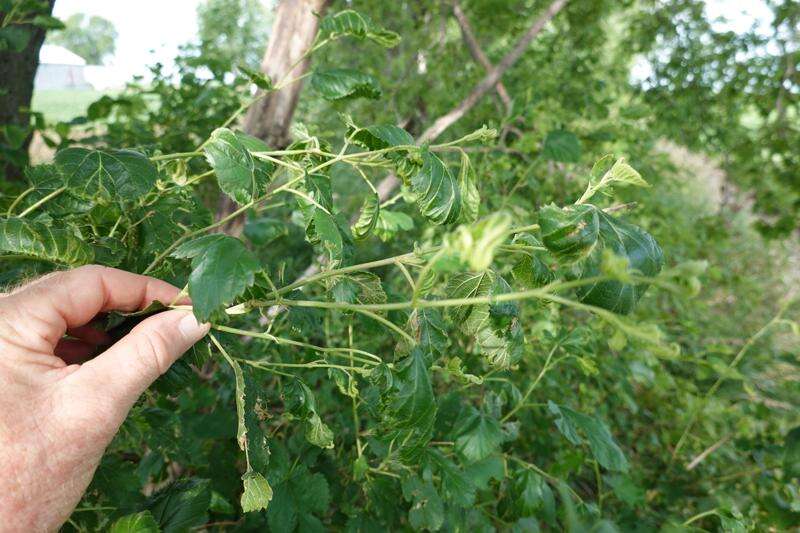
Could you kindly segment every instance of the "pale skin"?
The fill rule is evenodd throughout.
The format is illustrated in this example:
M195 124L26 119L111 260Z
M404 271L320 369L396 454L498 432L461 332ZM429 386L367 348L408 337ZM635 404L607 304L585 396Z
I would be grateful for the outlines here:
M209 324L198 324L191 312L180 310L165 311L143 320L127 335L112 345L106 334L88 325L99 313L115 310L131 311L141 309L153 301L172 302L180 292L176 287L159 280L100 266L87 266L46 276L0 297L0 531L55 531L66 521L89 484L104 452L135 402L148 386L197 341L208 333Z

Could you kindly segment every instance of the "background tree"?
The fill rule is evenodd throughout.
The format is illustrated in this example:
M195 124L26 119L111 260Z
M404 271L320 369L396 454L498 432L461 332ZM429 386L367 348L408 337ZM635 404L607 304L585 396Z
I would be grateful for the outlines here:
M100 16L87 16L81 13L75 13L65 20L65 28L52 33L48 37L48 43L64 47L86 60L88 64L99 65L104 63L115 52L115 42L118 35L112 22Z

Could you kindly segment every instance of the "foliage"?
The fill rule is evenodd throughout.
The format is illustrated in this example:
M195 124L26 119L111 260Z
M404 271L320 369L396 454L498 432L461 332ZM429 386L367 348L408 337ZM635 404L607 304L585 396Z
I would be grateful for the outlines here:
M783 298L783 248L756 235L745 212L735 216L698 192L696 170L670 160L656 144L658 108L628 83L630 49L622 45L639 27L602 23L630 13L626 2L572 2L503 80L514 99L512 112L500 111L489 97L447 132L449 140L415 144L425 126L455 105L484 74L471 63L448 11L435 1L408 4L349 2L323 20L312 64L314 74L339 71L331 84L305 91L292 145L281 150L247 137L234 127L245 79L228 86L200 79L187 63L179 86L157 77L152 94L170 105L108 103L84 149L64 147L53 163L28 170L31 192L4 200L5 224L38 232L0 232L8 283L67 264L91 260L160 277L187 288L198 316L213 322L212 336L163 376L134 409L105 457L70 527L92 530L110 527L175 530L198 527L238 530L589 530L785 529L796 522L797 364L792 352L798 304ZM493 62L513 45L506 36L524 32L529 2L465 1L463 5ZM204 203L227 194L247 218L243 238L221 235ZM377 181L392 171L403 181L396 195L380 202ZM48 244L44 229L86 251ZM298 280L310 260L320 263L320 272ZM124 149L120 164L99 165ZM124 97L135 103L141 96L133 86ZM214 105L193 105L202 96Z
M81 13L76 13L67 18L64 22L64 28L49 34L47 38L50 44L62 46L86 60L89 65L102 65L108 57L115 53L115 42L118 35L113 23L102 17L94 15L89 17Z
M224 74L233 71L237 65L254 69L258 68L268 36L269 18L264 2L257 0L206 0L199 4L197 10L199 43L197 47L197 60L206 65L217 78L221 78Z

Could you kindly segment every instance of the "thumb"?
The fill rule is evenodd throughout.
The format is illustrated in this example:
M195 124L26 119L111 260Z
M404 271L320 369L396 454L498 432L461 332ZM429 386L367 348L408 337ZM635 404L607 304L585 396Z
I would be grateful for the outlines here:
M140 323L128 334L99 356L83 364L75 374L76 378L85 380L83 384L89 389L120 402L126 413L142 392L170 367L176 360L194 344L206 335L210 328L210 324L198 324L192 312L181 310L172 310L163 312L148 318Z

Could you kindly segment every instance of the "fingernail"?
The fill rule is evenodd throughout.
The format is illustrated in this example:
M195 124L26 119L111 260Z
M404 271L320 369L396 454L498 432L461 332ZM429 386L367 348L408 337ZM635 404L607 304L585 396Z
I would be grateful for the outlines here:
M199 324L196 319L193 313L187 313L180 321L178 325L179 330L186 338L196 338L198 339L204 336L210 328L210 324Z

